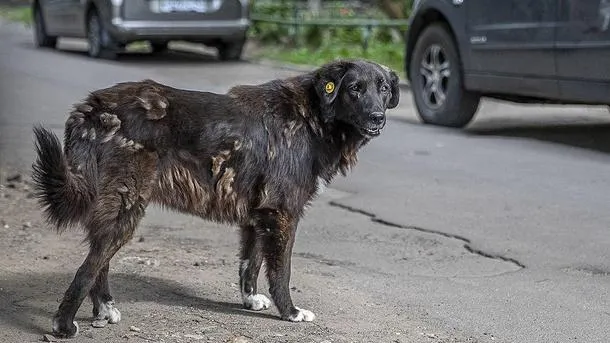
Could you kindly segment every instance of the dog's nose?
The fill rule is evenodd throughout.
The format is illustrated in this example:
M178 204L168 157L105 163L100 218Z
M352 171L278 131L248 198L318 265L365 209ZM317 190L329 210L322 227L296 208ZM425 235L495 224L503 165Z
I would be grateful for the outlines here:
M374 112L370 114L370 119L372 123L378 126L383 125L385 122L385 114L382 112Z

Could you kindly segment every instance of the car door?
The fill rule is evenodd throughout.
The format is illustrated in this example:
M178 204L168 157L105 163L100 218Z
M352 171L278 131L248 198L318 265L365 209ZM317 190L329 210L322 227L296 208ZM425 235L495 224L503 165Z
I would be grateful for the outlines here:
M557 10L557 0L451 0L467 7L467 31L470 40L469 59L469 72L478 75L480 80L486 81L485 89L507 91L514 94L554 97L558 95L558 84L554 79L556 75L554 40Z
M610 47L610 0L560 0L561 4L559 10L557 32L557 49L556 56L560 90L562 97L571 101L610 103Z

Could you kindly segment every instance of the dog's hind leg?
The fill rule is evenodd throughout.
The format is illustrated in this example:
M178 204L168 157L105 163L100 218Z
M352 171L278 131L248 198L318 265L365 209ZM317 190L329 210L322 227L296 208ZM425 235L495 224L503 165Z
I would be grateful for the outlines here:
M108 281L109 262L107 262L100 271L94 285L90 290L89 295L93 305L94 326L99 327L103 327L107 322L112 324L120 322L121 314L119 310L114 307L114 303L112 295L110 293Z
M243 304L245 308L257 311L270 308L271 301L265 295L257 293L257 281L263 258L261 249L262 249L261 239L257 239L255 226L245 225L241 227L241 258L239 271L240 283L240 287Z
M298 220L289 215L273 210L261 210L259 213L256 228L258 234L257 238L262 239L262 248L266 265L266 270L270 288L269 290L274 303L280 313L282 319L296 322L307 321L312 321L316 318L313 312L294 306L291 298L290 289L291 265L291 258L296 232Z
M90 294L94 300L94 313L97 301L97 317L103 316L110 322L117 322L120 318L120 313L113 307L107 281L109 262L116 252L132 238L136 227L144 214L152 188L152 182L155 176L156 158L152 154L124 155L120 151L116 151L105 163L103 177L99 182L102 187L86 223L90 248L88 256L78 270L71 284L65 293L61 304L53 319L53 331L55 335L62 337L74 337L78 332L78 326L74 318L85 297Z
M60 337L72 337L76 336L79 330L78 324L74 320L75 315L87 294L94 285L96 280L106 264L109 262L112 257L130 238L130 234L122 237L100 236L100 240L90 242L90 250L88 255L83 263L78 270L72 282L66 291L58 310L53 319L53 334ZM121 230L126 233L133 230Z

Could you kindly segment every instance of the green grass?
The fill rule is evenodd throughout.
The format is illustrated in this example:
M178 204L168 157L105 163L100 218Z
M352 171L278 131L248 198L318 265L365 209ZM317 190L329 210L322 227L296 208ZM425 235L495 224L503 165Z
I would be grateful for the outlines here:
M11 21L20 22L25 24L29 26L32 24L32 15L30 7L0 7L0 17L7 19Z
M404 76L404 47L402 44L378 43L372 43L366 51L359 45L354 45L337 43L335 44L325 44L325 46L320 48L311 48L303 47L292 48L272 46L267 46L256 54L255 58L271 60L299 65L304 65L316 67L331 61L344 58L350 59L355 58L364 58L388 66L398 73L402 79Z

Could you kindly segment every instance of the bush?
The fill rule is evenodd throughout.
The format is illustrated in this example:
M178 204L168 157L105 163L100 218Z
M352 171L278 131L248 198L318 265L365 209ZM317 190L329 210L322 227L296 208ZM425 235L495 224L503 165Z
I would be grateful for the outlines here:
M318 65L339 58L368 58L387 65L402 73L403 56L404 52L403 35L404 30L388 27L372 27L368 33L365 27L354 27L340 26L332 27L321 25L301 25L296 31L290 26L255 21L251 31L251 38L267 46L260 51L265 55L259 56L300 64ZM322 18L329 19L368 19L372 18L382 19L386 16L375 7L362 7L354 8L335 3L334 7L321 10L319 17L305 10L301 10L295 15L293 4L279 3L264 3L254 2L253 15L282 19L288 19L299 18L310 21ZM365 42L369 44L365 50Z
M19 22L28 25L28 26L32 24L32 17L31 8L28 6L24 6L8 7L0 6L0 16L12 21Z

